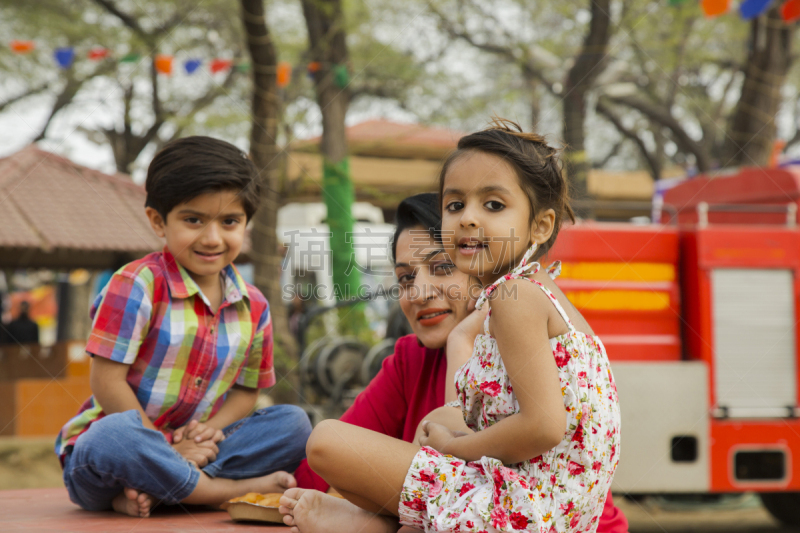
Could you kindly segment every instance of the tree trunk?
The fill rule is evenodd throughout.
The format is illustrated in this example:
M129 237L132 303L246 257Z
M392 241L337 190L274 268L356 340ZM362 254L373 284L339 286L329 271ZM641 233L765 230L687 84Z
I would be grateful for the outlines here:
M275 342L287 357L286 365L298 359L296 341L289 331L287 308L283 303L280 280L281 262L276 231L278 210L280 206L278 177L280 164L280 154L276 141L281 105L277 89L276 71L277 63L276 51L267 27L264 13L263 0L241 0L242 16L248 48L251 57L253 78L252 125L250 139L250 154L261 175L261 205L254 218L251 233L252 250L251 255L254 267L254 283L265 295L270 304ZM281 372L281 361L276 357L276 369Z
M729 130L724 145L722 162L724 166L754 165L761 166L768 164L776 135L775 117L781 102L781 92L787 72L792 62L791 45L795 24L785 24L781 17L779 4L774 6L766 14L754 19L751 23L749 46L750 51L744 71L745 77L740 97L729 124Z
M320 149L323 157L323 194L327 209L326 221L331 231L331 244L334 291L338 300L346 300L355 296L360 283L360 272L356 264L352 237L354 221L351 210L355 195L350 177L345 126L345 118L349 102L349 92L347 84L348 53L345 40L346 36L341 0L303 0L302 5L309 35L311 60L319 64L319 70L313 75L317 101L322 115L323 129Z
M541 101L540 86L541 82L525 69L523 69L523 76L530 99L529 101L530 119L531 131L540 132L539 123L541 116Z
M602 70L602 65L606 56L606 50L610 37L610 0L591 0L591 20L589 30L584 40L583 46L566 78L562 102L564 123L563 128L563 137L566 144L564 156L573 197L579 200L585 199L588 195L587 178L590 166L585 150L585 134L584 125L586 114L586 97L595 80ZM585 211L578 214L585 217L592 216L590 212Z

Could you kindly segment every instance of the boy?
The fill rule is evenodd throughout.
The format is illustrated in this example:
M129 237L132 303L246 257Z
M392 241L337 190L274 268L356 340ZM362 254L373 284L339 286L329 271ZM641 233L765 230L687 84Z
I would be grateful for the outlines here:
M257 170L247 156L231 144L206 137L189 137L169 143L150 163L146 181L146 214L156 234L167 241L164 250L128 264L115 273L92 307L93 328L85 350L92 356L91 379L92 394L76 416L65 425L55 444L64 469L64 481L72 501L87 510L112 509L133 516L148 517L154 500L166 503L215 504L248 492L281 492L296 485L293 476L280 470L294 470L305 455L305 444L311 429L307 416L296 406L281 405L261 410L246 418L255 405L259 389L275 384L272 362L272 329L268 303L256 288L244 282L232 262L240 252L247 224L258 207L260 192Z

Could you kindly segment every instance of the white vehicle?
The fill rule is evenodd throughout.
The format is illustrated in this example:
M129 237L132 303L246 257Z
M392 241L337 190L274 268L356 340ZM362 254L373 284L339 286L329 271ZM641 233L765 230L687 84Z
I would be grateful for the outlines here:
M327 209L323 203L291 203L279 209L277 233L279 241L288 249L282 265L281 280L284 302L289 306L297 297L312 305L332 306L336 302L333 283L331 259L330 232L328 225L324 221ZM394 270L391 255L391 238L394 232L394 225L385 223L381 209L368 203L359 202L352 205L353 215L356 220L351 236L354 249L354 257L348 268L356 268L361 274L362 286L356 296L365 296L381 291L389 292L394 282ZM378 297L369 307L384 320L388 310L388 299Z

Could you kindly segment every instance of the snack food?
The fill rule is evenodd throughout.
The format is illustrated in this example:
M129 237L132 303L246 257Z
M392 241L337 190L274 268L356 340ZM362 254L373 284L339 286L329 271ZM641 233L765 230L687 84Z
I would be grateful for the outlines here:
M249 493L232 499L223 504L222 508L228 511L231 516L234 520L242 520L265 521L269 522L282 523L282 517L278 510L281 493L270 493L266 494L254 493Z
M261 506L272 507L279 507L280 505L279 501L282 495L283 494L277 493L269 493L262 496L256 503Z
M266 507L279 507L279 501L282 495L281 493L270 493L266 494L254 493L247 493L245 495L231 499L228 503L235 503L244 502Z

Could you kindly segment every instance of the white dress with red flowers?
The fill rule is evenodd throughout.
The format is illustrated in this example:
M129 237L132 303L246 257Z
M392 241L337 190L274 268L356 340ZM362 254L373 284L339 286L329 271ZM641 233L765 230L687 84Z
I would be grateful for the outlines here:
M521 463L504 465L497 459L486 456L477 461L467 463L453 456L445 455L425 446L416 454L404 483L399 509L401 523L428 532L488 532L532 531L543 533L592 532L596 530L619 458L620 446L620 413L616 389L606 352L599 338L576 331L565 312L553 294L538 281L526 277L545 292L569 327L568 332L550 340L557 365L563 398L568 417L567 429L561 442L547 453ZM456 386L466 425L479 432L520 410L494 338L490 336L488 326L491 309L484 324L485 333L477 336L472 357L456 372ZM530 248L517 268L484 290L478 302L479 308L495 288L506 280L521 277L531 267L538 271L538 263L526 264L535 249Z

